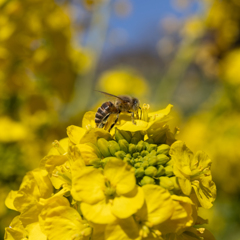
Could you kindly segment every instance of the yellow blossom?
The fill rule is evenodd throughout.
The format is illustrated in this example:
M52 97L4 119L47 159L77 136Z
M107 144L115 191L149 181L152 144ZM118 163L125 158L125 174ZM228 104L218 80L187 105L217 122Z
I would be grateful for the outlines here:
M33 170L26 175L19 190L10 192L5 204L10 208L21 212L15 229L6 228L6 236L10 239L18 235L22 238L30 237L43 240L73 239L86 240L106 240L122 239L127 240L182 239L190 234L195 240L195 236L205 236L202 227L195 231L191 228L197 224L201 225L205 223L198 215L199 202L202 207L210 207L215 195L210 169L211 161L204 153L199 151L194 155L182 142L175 139L176 131L172 133L167 125L171 104L166 109L153 113L148 113L148 106L143 107L143 120L136 120L136 126L123 114L119 123L110 133L104 129L95 128L94 121L94 114L88 111L83 120L83 127L71 126L67 129L68 138L54 142L49 154L40 161L40 168Z
M176 141L171 147L170 152L173 162L173 169L174 173L178 178L179 184L184 194L190 195L192 188L194 189L200 203L202 207L206 208L210 208L216 196L216 187L212 179L210 169L211 161L207 155L203 151L198 151L195 155L188 149L184 143L180 141Z
M141 188L137 187L134 174L131 170L129 165L116 158L111 158L105 167L103 171L89 167L84 168L82 171L74 172L78 174L73 175L72 195L75 200L82 201L81 208L83 215L89 220L95 223L108 223L112 222L117 218L126 218L133 214L142 206L144 199Z
M87 240L92 231L90 226L83 220L78 211L71 207L67 199L63 197L56 197L51 199L47 202L42 210L39 218L40 220L40 224L41 228L48 238L49 240L68 239L76 239Z

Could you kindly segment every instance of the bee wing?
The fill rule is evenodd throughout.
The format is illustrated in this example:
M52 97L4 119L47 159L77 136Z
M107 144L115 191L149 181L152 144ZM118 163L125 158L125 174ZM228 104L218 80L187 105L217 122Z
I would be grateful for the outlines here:
M121 97L108 93L102 91L94 90L108 96L120 99L122 101L124 101Z

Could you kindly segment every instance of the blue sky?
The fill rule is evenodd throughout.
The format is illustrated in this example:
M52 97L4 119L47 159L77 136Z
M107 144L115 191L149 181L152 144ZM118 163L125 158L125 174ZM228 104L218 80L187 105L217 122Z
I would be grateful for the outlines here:
M191 0L189 7L182 11L177 9L173 6L172 1L168 0L131 0L132 10L128 16L124 18L120 17L113 13L111 15L109 23L109 27L108 32L110 32L114 29L117 29L121 33L125 35L125 44L119 47L127 48L131 47L138 46L147 42L149 38L156 38L161 36L160 23L163 18L170 16L175 16L176 18L183 19L190 15L195 13L200 10L200 6L198 1ZM105 51L108 52L108 46L105 46ZM117 50L118 46L116 46L115 49L109 49L115 51Z

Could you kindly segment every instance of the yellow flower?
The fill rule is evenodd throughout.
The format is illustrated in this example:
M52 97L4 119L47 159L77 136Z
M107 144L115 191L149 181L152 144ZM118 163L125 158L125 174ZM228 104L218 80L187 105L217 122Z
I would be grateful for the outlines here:
M172 195L171 197L173 201L173 209L174 207L173 213L170 219L169 219L165 222L159 226L159 230L165 235L171 233L176 233L180 232L184 229L193 225L194 224L194 220L193 215L194 205L190 198L181 196Z
M126 218L130 216L142 207L144 199L142 189L136 186L136 182L134 174L131 170L130 166L117 158L111 158L105 167L103 171L90 167L86 167L75 172L72 180L73 184L71 193L74 199L81 202L81 209L85 218L95 223L105 224L112 222L118 218Z
M23 223L19 220L19 216L18 216L14 218L9 227L5 229L5 234L4 239L7 240L17 240L21 239L23 240L27 239L32 240L47 240L47 236L41 231L39 223L37 222L27 225L25 229L22 224Z
M116 127L121 130L134 132L137 131L148 131L150 134L153 129L154 129L162 127L170 120L169 114L173 106L170 103L165 109L157 111L152 113L148 113L149 109L149 105L144 105L142 109L143 110L142 119L135 119L135 125L131 122L131 117L125 114L126 115L120 115L118 124L116 124Z
M211 208L212 204L216 197L216 187L212 179L210 168L211 164L211 161L207 155L202 151L198 151L195 155L188 149L184 143L180 141L177 141L171 146L170 153L173 163L173 170L174 174L178 177L179 184L182 190L185 195L190 195L193 188L202 207L207 208Z
M163 239L168 240L180 240L184 239L191 240L197 240L201 239L206 240L215 240L214 236L211 233L211 232L204 228L200 228L190 227L191 228L187 228L183 233L179 234L169 234Z
M110 224L106 227L105 234L107 240L120 239L140 239L148 237L157 238L161 237L161 233L158 229L158 226L170 218L172 214L174 209L174 205L170 195L168 191L163 188L159 186L153 185L146 185L142 187L144 193L145 201L143 207L130 217L126 219L117 219L114 223Z
M40 169L36 169L26 174L20 187L18 191L11 191L6 200L6 206L21 213L20 218L21 222L25 225L38 221L38 216L39 215L35 214L40 212L43 206L40 204L40 200L49 198L53 192L53 188L49 178L46 170Z
M82 219L78 211L70 206L69 202L66 198L62 197L56 197L51 199L47 202L43 208L39 217L40 224L41 228L46 235L49 240L69 239L82 240L87 240L91 234L92 230L88 223Z
M192 226L206 223L198 217L197 211L199 203L204 207L209 207L214 198L214 190L210 169L211 161L206 154L199 152L194 156L182 142L175 139L176 132L172 133L166 123L169 119L170 105L165 109L154 113L148 113L149 108L146 104L143 108L143 118L137 121L135 126L127 115L122 115L119 122L110 133L103 129L95 128L94 113L90 112L86 113L83 120L83 127L71 126L67 129L68 138L60 141L55 141L49 153L40 163L40 168L29 172L25 177L19 190L10 192L5 204L10 208L20 212L19 222L14 229L6 228L6 234L9 239L18 235L23 239L31 235L33 239L40 230L39 236L49 240L66 239L91 239L96 240L133 239L137 240L146 239L179 239L184 238L193 232L193 236L205 236L202 232L198 235L192 230Z

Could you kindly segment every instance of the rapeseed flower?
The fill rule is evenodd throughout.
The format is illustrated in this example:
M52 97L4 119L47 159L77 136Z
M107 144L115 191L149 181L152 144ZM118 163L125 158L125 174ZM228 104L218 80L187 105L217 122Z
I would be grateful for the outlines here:
M134 125L129 116L122 115L114 128L108 133L108 126L104 129L95 128L94 112L87 112L83 119L82 127L72 126L67 128L68 138L53 143L53 147L47 156L42 159L39 168L28 173L18 191L11 191L5 203L9 208L21 212L6 230L5 239L17 239L26 238L30 235L33 228L39 229L42 239L56 240L60 238L69 239L99 240L104 239L110 240L119 239L129 240L134 239L200 239L211 240L215 238L201 225L205 223L198 215L198 208L211 208L216 194L216 189L211 177L211 161L205 153L199 151L194 155L183 142L176 140L177 128L172 133L167 124L172 106L168 105L165 109L149 114L149 105L144 104L143 109L142 119L136 119Z

